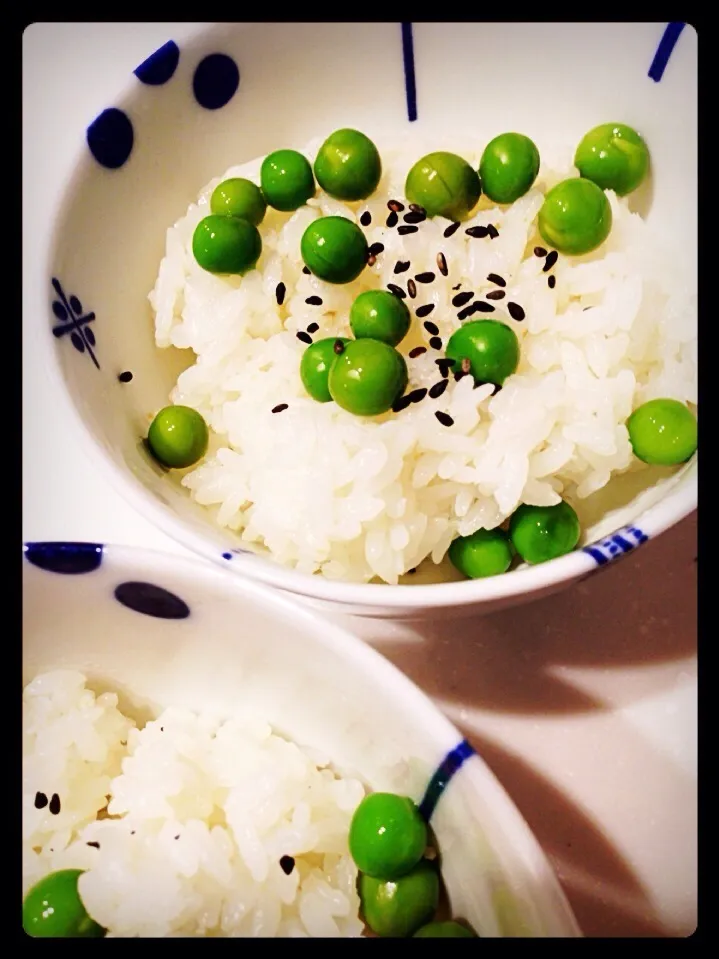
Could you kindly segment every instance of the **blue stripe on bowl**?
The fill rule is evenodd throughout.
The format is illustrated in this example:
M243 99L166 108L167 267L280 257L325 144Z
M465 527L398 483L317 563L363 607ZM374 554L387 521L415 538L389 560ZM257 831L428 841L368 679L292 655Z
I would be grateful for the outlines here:
M473 748L465 739L459 745L449 752L437 769L430 780L419 806L420 813L426 822L430 820L441 797L452 778L462 766L466 760L476 753Z
M682 22L670 22L665 29L648 72L648 76L656 82L660 82L677 41L686 23Z
M101 565L103 554L103 548L102 544L79 542L31 542L24 545L24 556L31 563L42 570L63 574L82 574L94 571Z
M409 122L417 120L417 106L413 40L412 22L407 23L401 23L402 43L404 72L408 118Z

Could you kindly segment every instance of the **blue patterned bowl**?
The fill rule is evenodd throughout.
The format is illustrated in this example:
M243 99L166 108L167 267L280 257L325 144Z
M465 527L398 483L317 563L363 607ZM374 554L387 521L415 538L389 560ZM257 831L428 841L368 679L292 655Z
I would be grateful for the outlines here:
M165 404L178 373L188 362L182 351L156 349L147 294L154 284L167 228L183 213L201 186L223 169L288 144L301 145L317 134L317 117L325 129L354 125L374 135L391 130L447 130L469 124L486 130L519 129L540 140L556 136L577 141L590 126L617 116L641 129L651 143L653 172L650 186L637 197L654 228L677 236L690 262L696 264L697 38L693 28L679 24L619 23L225 24L197 31L188 41L169 41L137 67L126 88L90 124L57 218L47 266L48 298L47 339L52 342L53 368L92 448L114 484L145 516L197 553L253 579L268 583L318 604L332 604L365 615L416 617L440 609L449 614L510 605L570 583L617 559L686 516L697 504L697 458L671 477L647 487L628 488L585 531L582 549L550 563L482 581L454 582L400 586L342 584L292 571L244 550L232 534L218 529L172 475L157 468L142 444L151 415ZM478 60L485 49L499 61L493 69Z
M35 543L24 546L23 581L23 682L45 671L68 667L84 672L92 689L119 693L121 709L146 716L172 704L229 718L241 707L270 721L279 732L330 757L338 770L358 775L370 788L399 792L413 797L434 829L442 855L442 868L454 914L465 918L484 936L578 936L577 925L554 874L523 818L483 761L427 697L382 656L356 638L274 593L211 565L132 548L92 544Z

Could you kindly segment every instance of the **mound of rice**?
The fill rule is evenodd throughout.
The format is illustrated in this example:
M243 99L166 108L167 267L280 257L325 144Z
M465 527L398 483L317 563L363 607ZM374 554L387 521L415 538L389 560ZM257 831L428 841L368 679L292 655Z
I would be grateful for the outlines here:
M156 343L193 350L197 361L180 375L170 400L197 408L215 432L208 456L181 479L197 502L211 508L218 525L237 532L242 543L265 547L278 563L339 580L393 582L428 558L439 564L454 537L501 524L522 503L550 506L564 497L577 509L616 474L645 468L633 458L625 422L636 405L658 396L696 404L696 304L692 281L682 281L670 250L660 248L648 225L609 191L614 223L609 239L591 255L560 258L551 271L557 285L549 287L536 221L545 191L566 176L576 176L571 148L551 155L539 144L543 162L535 186L511 207L496 207L483 197L475 215L447 238L445 218L428 219L408 236L386 226L389 199L408 205L403 193L406 172L419 157L433 149L454 149L477 168L484 141L422 142L406 136L401 145L376 139L384 165L379 189L367 201L344 205L321 192L292 215L270 210L260 228L264 250L256 268L243 278L212 276L197 265L190 249L194 227L209 211L209 194L223 178L242 175L258 183L261 159L232 168L211 182L167 234L166 251L150 301L155 313ZM453 380L436 400L428 396L400 412L365 419L307 396L298 373L304 344L296 335L316 323L314 338L349 334L348 311L357 293L395 283L407 291L410 279L425 271L435 274L431 283L416 283L416 297L405 300L412 310L429 303L443 344L460 324L452 298L469 290L475 300L498 288L487 276L498 273L507 283L492 315L514 329L522 345L519 369L494 396L491 384L474 388L470 377ZM354 283L338 287L303 273L299 241L306 226L319 215L342 215L358 223L365 212L372 222L363 228L369 243L385 247ZM412 329L399 348L408 360L410 390L434 385L442 376L422 320L413 315ZM477 239L465 231L491 223L499 234ZM525 318L513 319L505 304L520 304ZM313 161L321 137L302 151ZM454 425L441 425L434 412L449 413ZM437 268L440 251L447 260L447 277ZM281 282L287 290L281 306L276 291ZM394 273L399 261L411 263L405 272ZM407 356L417 346L428 347L420 356ZM322 298L319 306L305 302L312 295Z
M94 695L81 672L62 670L40 675L25 688L23 698L23 894L47 873L66 868L87 869L78 882L87 911L114 937L220 936L225 937L357 937L363 932L356 889L357 870L349 854L347 837L352 814L365 792L360 781L339 778L324 761L278 735L265 722L227 721L170 708L140 729L118 710L116 694ZM295 860L288 874L279 862L285 856Z

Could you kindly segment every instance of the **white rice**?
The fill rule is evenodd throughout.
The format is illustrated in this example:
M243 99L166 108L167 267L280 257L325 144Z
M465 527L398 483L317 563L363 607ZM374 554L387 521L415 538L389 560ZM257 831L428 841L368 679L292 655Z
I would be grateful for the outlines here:
M362 582L377 578L392 583L427 558L440 563L454 537L501 524L522 503L550 506L564 497L576 507L620 473L643 468L632 456L625 421L634 407L656 396L697 404L695 290L678 275L670 250L660 249L650 227L609 191L614 223L608 240L593 254L558 258L555 289L550 289L533 246L543 244L535 226L544 191L566 176L576 176L569 149L550 157L539 143L543 161L536 185L510 207L495 207L484 197L473 217L448 239L442 235L449 222L441 217L423 222L417 233L403 236L385 226L388 199L402 200L406 172L419 156L432 149L454 149L477 168L484 141L421 143L407 136L401 145L377 139L385 170L378 189L367 202L343 204L321 192L292 215L270 210L261 226L263 252L256 268L243 278L211 276L196 264L190 247L195 226L208 212L210 191L227 176L244 176L259 184L260 159L232 168L208 184L183 218L167 231L166 253L150 301L156 315L156 343L193 350L197 359L179 378L170 399L200 410L215 433L208 457L181 479L198 503L211 508L218 525L237 532L241 542L266 548L279 563L335 579ZM495 272L506 279L505 297L490 315L514 328L521 345L520 366L494 397L491 385L473 389L470 376L450 385L439 399L427 398L399 413L365 419L307 397L298 372L304 345L295 335L314 321L321 326L314 338L349 334L348 311L353 298L364 289L400 284L424 270L436 273L431 285L417 284L417 298L407 305L436 304L431 316L444 342L460 324L451 303L457 284L479 296L496 287L486 277ZM384 250L354 283L339 287L302 273L299 242L306 225L320 215L342 215L356 222L366 210L373 216L366 240L384 243ZM411 389L431 386L441 378L434 360L444 354L431 349L408 363ZM430 339L417 317L399 348L404 355ZM496 239L469 238L466 228L493 223L500 233ZM525 308L526 320L516 323L505 310L511 300ZM446 279L437 268L436 253L443 251L450 271ZM455 423L449 428L438 423L434 411L449 412ZM288 289L283 306L278 306L275 291L279 281ZM302 151L312 161L323 138L319 138ZM410 260L409 272L393 275L397 260ZM304 303L311 294L323 298L321 307ZM270 411L282 402L290 407L277 415Z
M117 695L90 692L81 673L62 669L39 676L25 688L23 698L23 894L47 873L66 868L83 869L78 888L89 914L114 937L220 936L225 937L357 937L363 932L356 889L357 870L349 854L347 837L352 814L365 792L360 781L338 777L323 761L273 732L267 722L228 721L171 708L140 729L117 709ZM60 813L36 807L36 793L60 798ZM293 857L296 864L288 876L278 862L284 855Z

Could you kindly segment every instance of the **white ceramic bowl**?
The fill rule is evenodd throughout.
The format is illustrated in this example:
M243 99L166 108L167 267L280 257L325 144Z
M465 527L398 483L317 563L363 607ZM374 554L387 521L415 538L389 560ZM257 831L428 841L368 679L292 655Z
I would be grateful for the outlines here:
M146 714L174 704L231 718L241 703L269 720L280 733L331 756L337 769L360 777L371 789L397 791L434 806L430 821L441 849L444 877L454 915L465 917L482 936L578 936L578 928L554 873L525 822L494 776L432 702L388 661L358 639L265 588L245 582L211 565L127 547L51 543L26 545L23 567L23 683L45 670L70 667L84 672L93 688L118 692L121 707ZM124 603L115 598L118 586L133 583L121 591Z
M543 565L486 580L394 586L338 583L289 570L251 553L235 552L239 540L216 527L173 477L157 469L140 443L153 412L166 404L177 374L189 361L180 351L156 349L147 294L154 284L167 230L210 178L232 165L285 145L302 145L322 130L355 125L373 136L390 130L443 131L469 124L489 137L505 129L519 129L541 142L557 137L575 142L594 124L617 118L640 129L650 144L653 167L651 185L636 196L654 229L670 234L695 268L697 208L697 36L692 26L618 22L614 23L426 23L412 25L413 69L405 58L408 32L395 23L225 24L200 31L180 47L168 44L141 66L90 129L89 139L100 162L84 144L57 216L47 265L49 317L46 337L54 337L53 366L60 392L66 391L86 437L115 486L151 521L198 553L245 576L286 590L314 603L340 605L346 612L408 618L432 612L461 613L513 604L574 582L674 524L697 506L697 458L668 479L647 489L629 489L584 532L583 549ZM233 90L238 68L240 85L225 105L218 102ZM118 382L119 373L132 371L132 383Z

